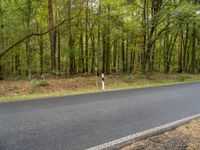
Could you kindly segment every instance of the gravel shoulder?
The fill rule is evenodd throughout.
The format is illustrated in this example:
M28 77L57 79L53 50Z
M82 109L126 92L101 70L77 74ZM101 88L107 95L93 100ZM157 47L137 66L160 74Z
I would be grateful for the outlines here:
M186 125L180 127L175 130L167 132L163 134L148 138L148 139L134 143L121 149L122 150L167 150L171 149L176 150L199 150L200 148L200 120L196 120Z

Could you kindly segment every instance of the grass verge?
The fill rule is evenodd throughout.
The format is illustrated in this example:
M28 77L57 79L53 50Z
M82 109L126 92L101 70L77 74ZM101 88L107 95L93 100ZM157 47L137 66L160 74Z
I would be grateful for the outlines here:
M21 100L28 100L48 97L57 96L73 95L80 94L85 94L89 93L102 92L101 87L101 77L89 76L91 77L78 77L66 79L60 78L51 78L43 80L37 80L35 79L31 81L21 80L8 80L0 81L0 102L16 101ZM200 81L200 75L176 74L171 74L167 75L158 73L150 75L134 74L136 75L112 75L106 76L105 80L106 86L106 90L104 91L121 90L139 88L164 85L169 84L173 84Z

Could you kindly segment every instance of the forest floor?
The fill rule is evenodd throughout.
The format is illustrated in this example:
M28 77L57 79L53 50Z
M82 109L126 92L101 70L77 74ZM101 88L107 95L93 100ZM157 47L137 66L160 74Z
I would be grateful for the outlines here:
M148 139L134 143L121 149L122 150L199 150L200 148L200 120L196 120L186 125L180 127L175 130L167 132L163 134L148 138Z
M12 101L19 100L25 100L37 98L41 98L53 96L59 96L79 94L88 93L101 92L101 77L93 76L81 77L65 78L54 76L46 76L45 79L35 79L31 81L26 80L12 79L0 80L0 102ZM132 75L122 75L118 74L106 76L105 81L106 91L124 89L138 88L151 86L155 86L167 84L173 84L177 83L184 82L200 81L200 75L180 74L169 74L169 75L158 73L153 73L155 74L147 75L138 74Z

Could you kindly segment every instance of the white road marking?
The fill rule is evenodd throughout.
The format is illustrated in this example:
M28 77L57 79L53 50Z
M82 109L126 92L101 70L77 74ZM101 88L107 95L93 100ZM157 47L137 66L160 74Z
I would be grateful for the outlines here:
M198 114L188 117L163 125L150 129L137 133L121 138L101 145L99 145L85 150L110 150L119 148L128 144L130 144L134 142L135 141L142 139L147 138L154 135L161 133L162 133L169 130L177 127L184 124L188 123L193 120L199 118L200 118L200 114Z

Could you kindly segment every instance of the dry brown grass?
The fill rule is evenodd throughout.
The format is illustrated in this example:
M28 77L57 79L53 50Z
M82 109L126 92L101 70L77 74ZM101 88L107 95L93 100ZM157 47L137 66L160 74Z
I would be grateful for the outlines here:
M51 97L54 92L63 92L67 93L76 92L80 92L84 90L90 91L96 90L100 90L101 88L101 77L91 76L87 77L81 77L65 78L67 79L55 77L46 78L45 80L48 84L45 86L40 86L34 87L31 83L30 81L24 80L6 80L0 81L0 99L8 98L17 97L17 100L21 96L25 97L28 96L35 94L44 94L48 95L48 93L51 93ZM110 90L117 89L137 88L138 87L150 86L159 85L167 83L173 83L187 81L191 81L200 80L200 75L181 75L173 74L167 75L159 73L155 73L157 74L147 75L138 74L132 75L112 75L106 76L105 81L106 79L106 89Z
M132 144L132 145L122 148L121 150L200 150L200 120L196 121L194 121L187 125L180 127L173 131L167 132L163 134L149 138L146 140L137 142Z
M0 81L0 97L13 96L20 94L28 94L28 93L30 86L29 82L25 81L16 81L6 80L2 80L4 81Z
M95 88L96 84L95 79L95 77L86 78L80 77L76 77L78 78L64 79L46 79L48 83L48 85L46 86L42 86L32 87L31 82L27 81L12 81L8 80L0 81L0 97L13 96L24 94L22 95L28 95L34 93L45 93L63 91L77 91L82 89ZM34 88L34 90L31 89Z

